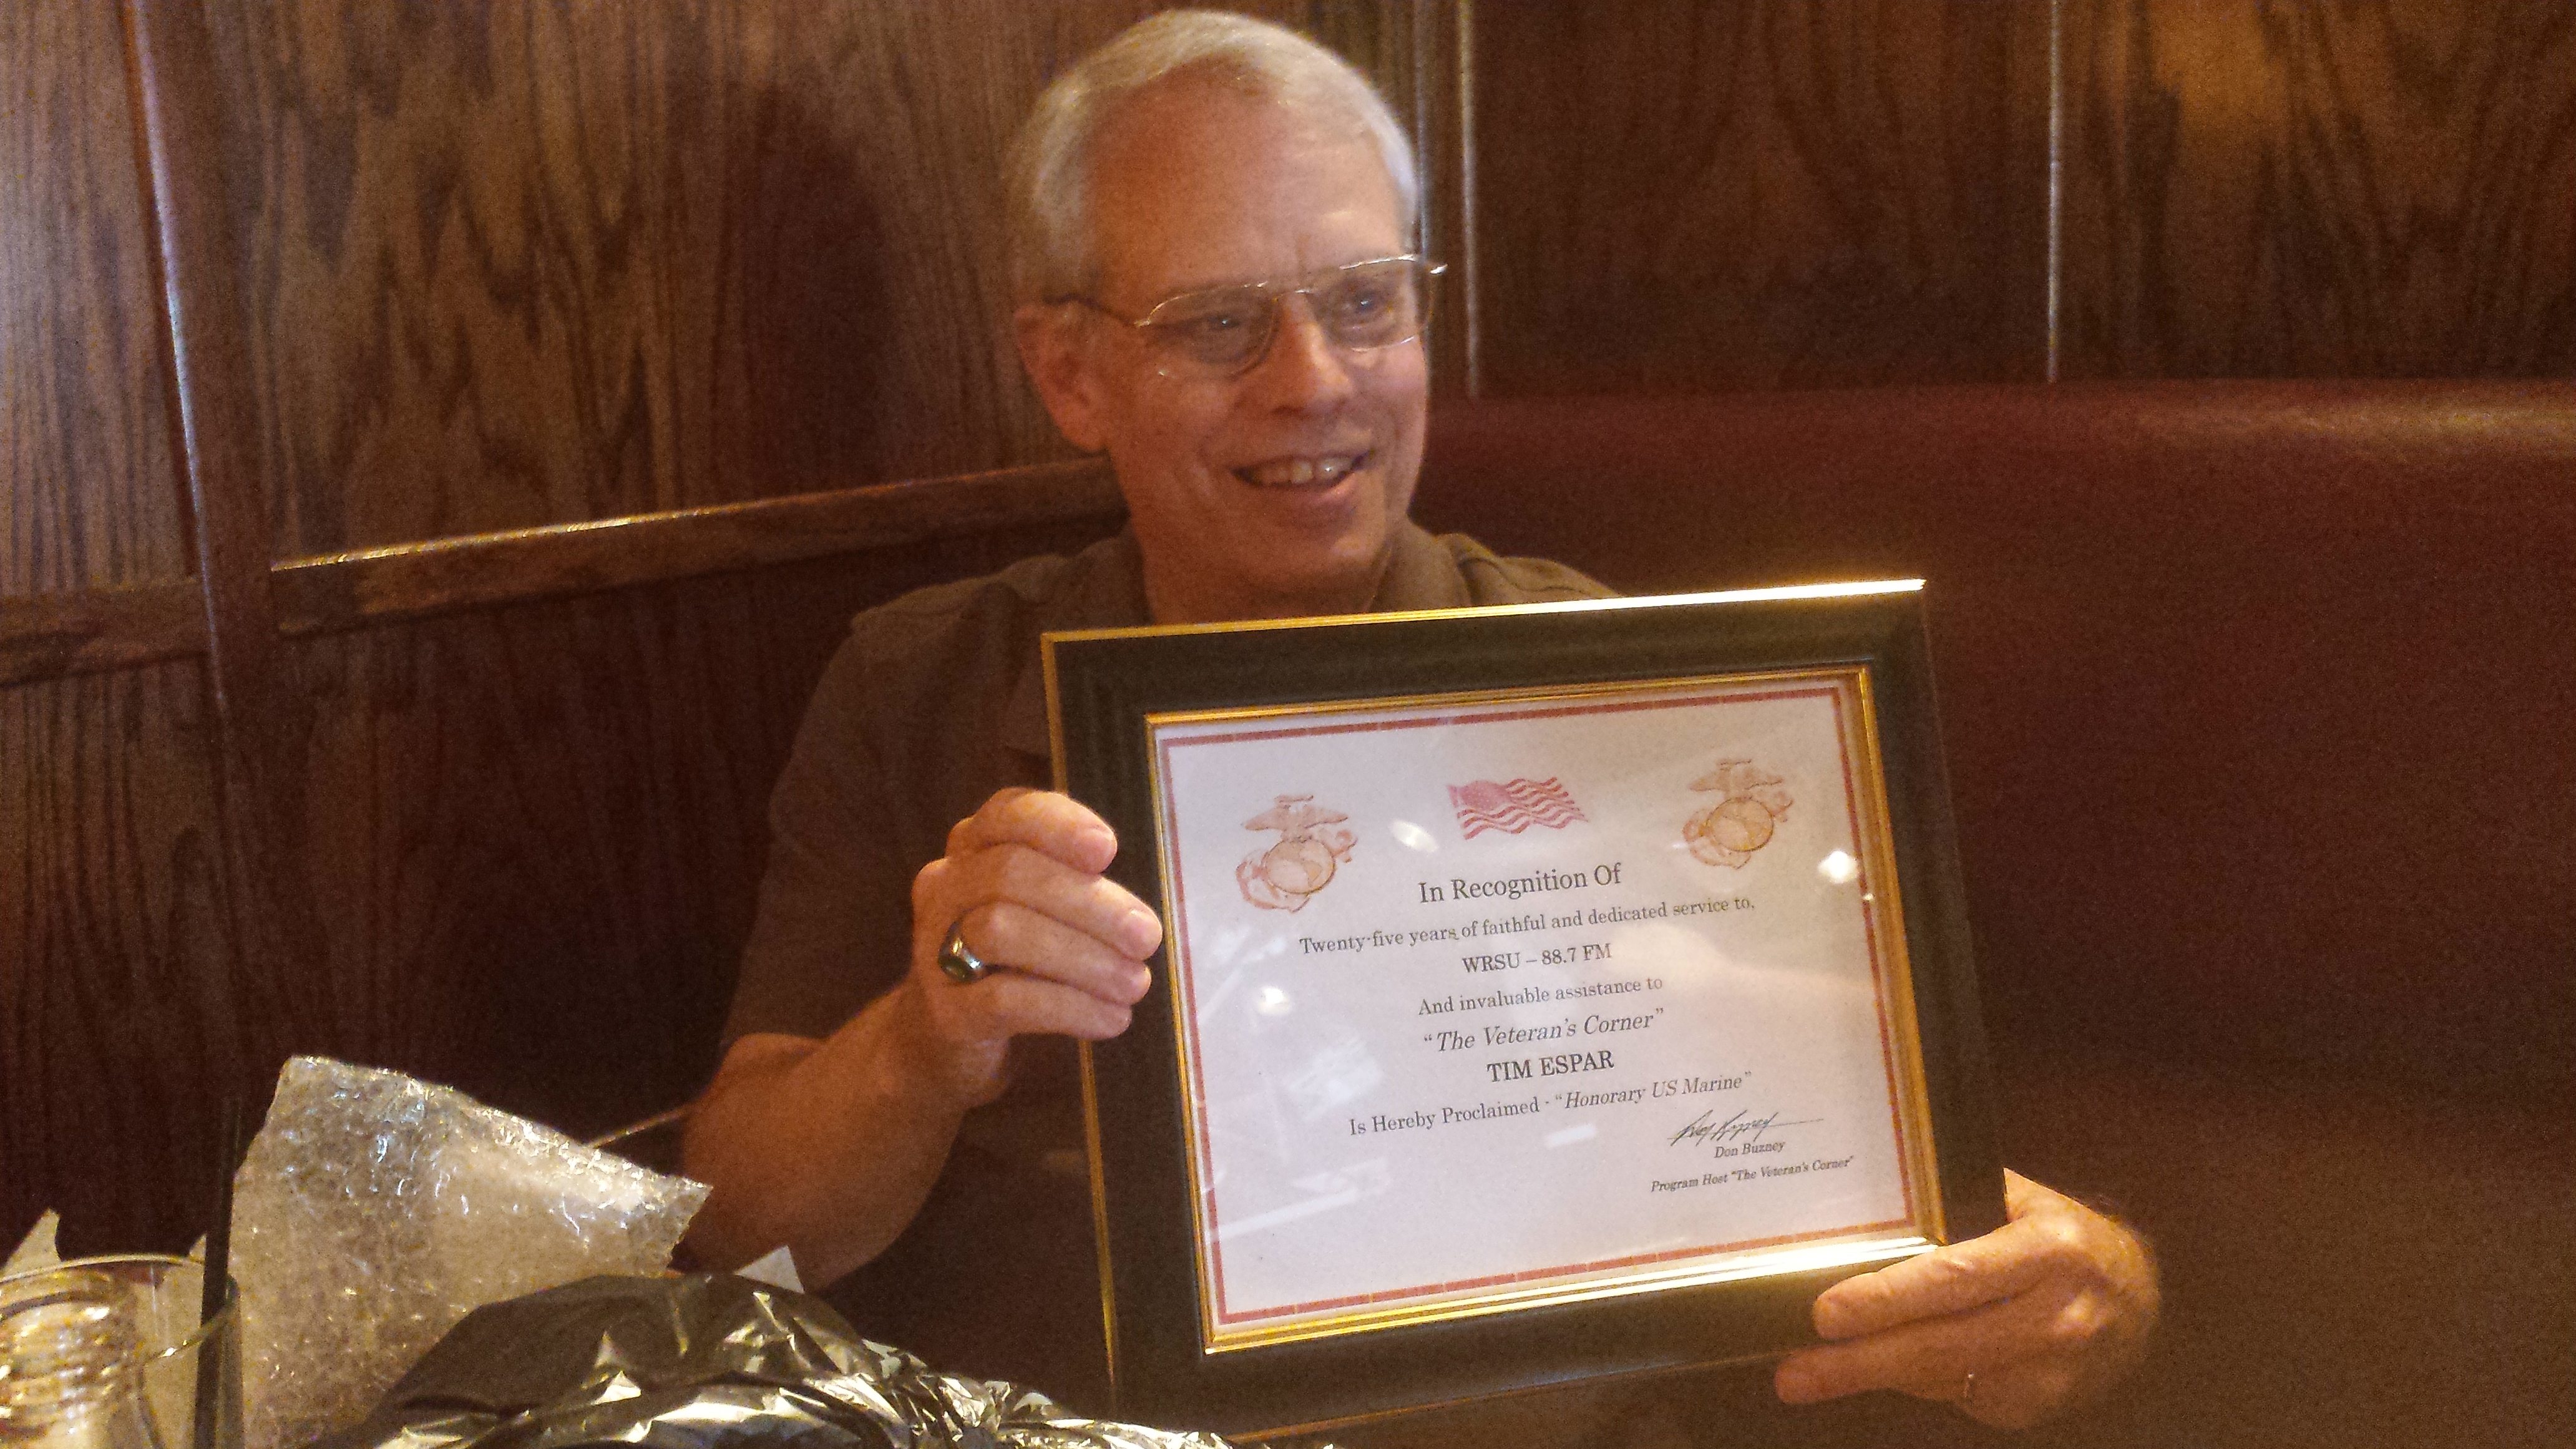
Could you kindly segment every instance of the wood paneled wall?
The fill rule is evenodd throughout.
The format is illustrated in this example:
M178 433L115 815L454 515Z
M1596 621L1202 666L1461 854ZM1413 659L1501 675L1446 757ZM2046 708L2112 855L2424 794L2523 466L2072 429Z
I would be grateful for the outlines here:
M1678 0L1512 0L1472 8L1479 390L1493 395L2094 377L2564 376L2576 373L2576 5L2304 0L1752 0L1720 5Z
M201 1163L214 1129L204 1090L256 1051L243 1038L257 1029L232 995L244 976L235 928L237 881L224 847L194 543L176 453L169 359L123 39L115 8L82 4L0 5L0 409L0 682L0 733L0 1229L0 1237L22 1231L41 1202L56 1199L98 1224L100 1243L176 1222L158 1222L150 1187L162 1162Z
M2040 377L2046 347L2045 13L2040 5L1972 0L1751 0L1737 5L1668 0L1612 5L1546 0L1474 8L1478 392L1491 395L1831 386L1878 382Z
M229 221L242 275L272 535L279 558L979 471L1066 456L1009 348L999 157L1048 74L1157 7L1144 3L762 3L213 6L220 130L186 143L217 149L236 184ZM1396 1L1254 7L1340 41L1410 110L1416 13Z
M0 598L155 585L185 578L192 565L173 453L165 335L153 298L157 286L117 14L110 6L37 3L0 8L0 233L0 477Z
M657 0L628 4L29 0L0 7L0 1238L57 1203L72 1246L177 1245L193 1235L223 1095L257 1102L284 1054L314 1050L418 1071L580 1131L667 1106L703 1079L761 862L764 802L807 692L849 614L872 601L1115 527L1115 490L1052 436L1005 350L998 153L1049 73L1154 6L1147 0ZM2576 3L2316 5L2148 0L1279 0L1246 8L1308 28L1368 69L1421 140L1429 248L1454 263L1435 352L1444 393L1739 388L2103 375L2567 373L2576 355Z
M2562 3L2159 3L2155 0L2063 0L2063 375L2115 377L2344 376L2565 376L2576 373L2576 8Z

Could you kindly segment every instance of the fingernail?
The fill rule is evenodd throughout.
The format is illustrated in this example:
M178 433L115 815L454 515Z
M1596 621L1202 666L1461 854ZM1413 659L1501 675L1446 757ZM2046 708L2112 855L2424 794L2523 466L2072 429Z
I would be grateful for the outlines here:
M1161 941L1161 924L1150 910L1139 907L1127 913L1123 926L1132 942L1131 954L1141 957L1150 954Z

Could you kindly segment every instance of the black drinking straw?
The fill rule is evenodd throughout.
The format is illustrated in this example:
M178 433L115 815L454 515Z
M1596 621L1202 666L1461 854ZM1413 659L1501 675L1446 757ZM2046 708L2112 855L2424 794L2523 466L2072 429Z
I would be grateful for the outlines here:
M200 1324L201 1334L227 1306L229 1283L229 1246L235 1174L246 1151L239 1094L227 1092L221 1101L215 1158L216 1180L213 1185L211 1220L205 1238ZM192 1429L194 1449L222 1449L216 1436L233 1358L239 1343L219 1335L199 1340ZM238 1318L232 1332L239 1334Z

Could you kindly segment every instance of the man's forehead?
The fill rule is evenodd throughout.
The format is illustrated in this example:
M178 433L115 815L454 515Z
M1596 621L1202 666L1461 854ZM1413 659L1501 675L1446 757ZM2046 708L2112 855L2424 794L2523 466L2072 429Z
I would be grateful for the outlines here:
M1219 77L1180 76L1139 93L1103 126L1091 158L1091 217L1104 286L1128 281L1169 291L1258 279L1348 262L1352 236L1370 235L1373 248L1400 249L1400 202L1382 156L1362 122L1255 92Z

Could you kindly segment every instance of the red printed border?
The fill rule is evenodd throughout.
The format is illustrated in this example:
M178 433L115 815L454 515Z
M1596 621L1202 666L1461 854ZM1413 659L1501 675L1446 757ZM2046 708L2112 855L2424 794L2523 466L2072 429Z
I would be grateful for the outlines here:
M1235 1311L1227 1305L1226 1280L1213 1188L1203 1189L1203 1244L1211 1265L1219 1324L1242 1325L1298 1317L1334 1309L1404 1303L1482 1288L1573 1280L1589 1274L1837 1238L1910 1226L1919 1215L1911 1166L1903 1141L1895 1055L1887 1008L1887 978L1876 929L1877 909L1861 912L1871 974L1899 1183L1906 1218L1822 1229L1807 1233L1662 1250L1658 1252L1248 1310ZM1856 682L1743 692L1696 693L1692 696L1487 710L1399 719L1259 728L1157 741L1162 779L1171 780L1171 751L1181 747L1387 730L1428 728L1824 697L1832 708L1851 840L1865 847L1852 762L1852 731L1843 711L1843 696ZM1200 1128L1192 1145L1199 1183L1214 1181L1193 970L1176 972L1188 1049L1192 1118ZM1186 888L1174 845L1175 960L1187 955L1189 939ZM1164 840L1178 842L1177 804L1164 790ZM1863 895L1875 895L1863 860Z

